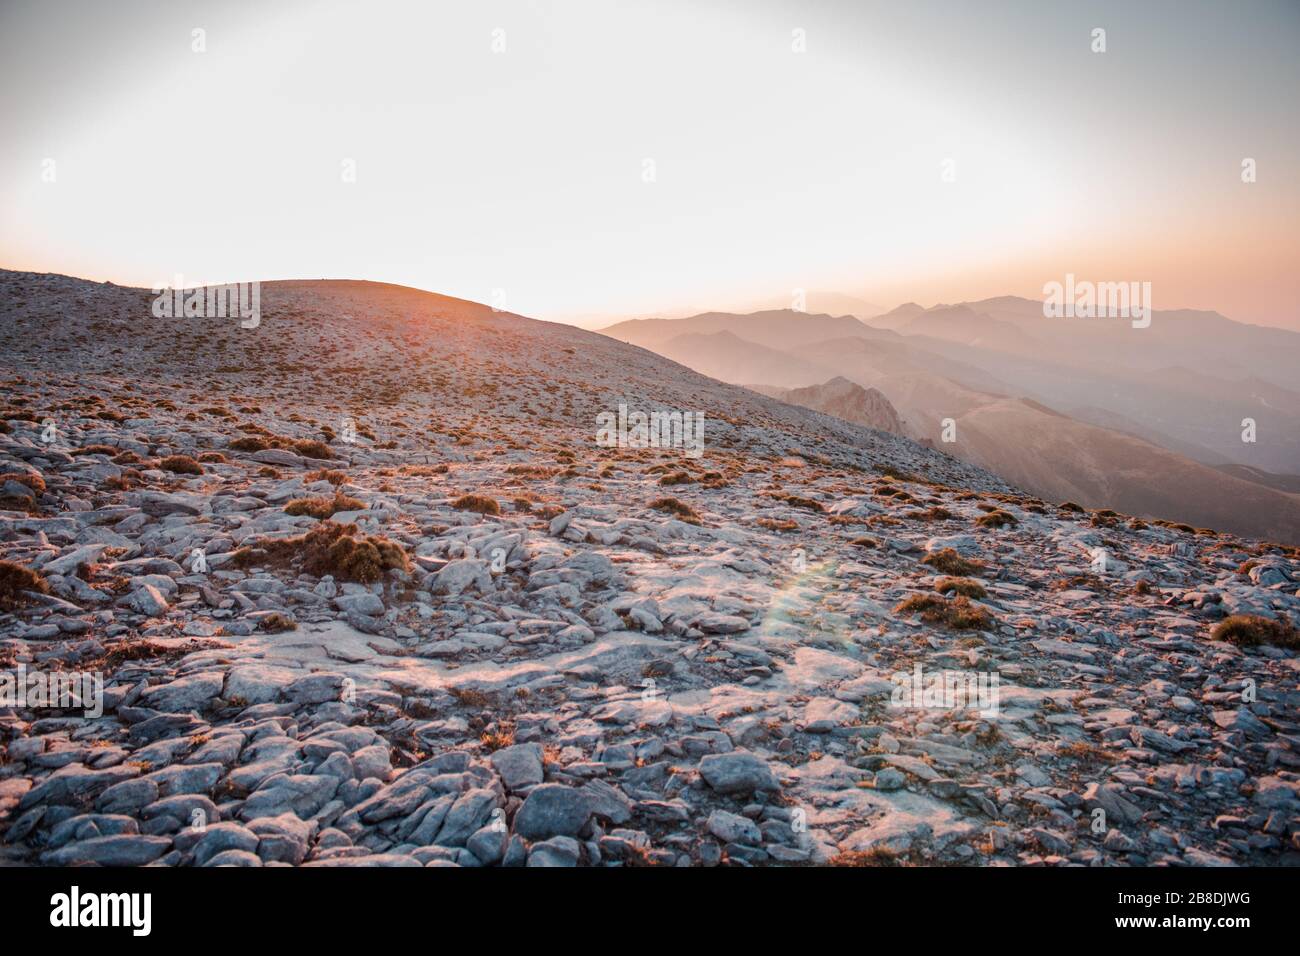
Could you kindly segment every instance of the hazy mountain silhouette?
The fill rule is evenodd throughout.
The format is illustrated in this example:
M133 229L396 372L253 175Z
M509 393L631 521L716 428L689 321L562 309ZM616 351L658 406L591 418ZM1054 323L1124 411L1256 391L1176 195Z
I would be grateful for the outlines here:
M780 310L745 315L711 312L683 319L618 323L603 333L647 347L715 378L747 385L835 414L819 391L835 378L882 394L908 435L979 465L1044 498L1267 537L1300 540L1300 502L1287 478L1300 470L1300 394L1289 389L1285 370L1300 367L1300 334L1236 323L1210 311L1154 312L1149 328L1134 328L1128 319L1045 319L1041 302L1009 296L929 308L911 302L866 321ZM1243 420L1254 421L1256 442L1243 442ZM956 441L943 442L945 423L954 426ZM810 389L802 402L789 389Z

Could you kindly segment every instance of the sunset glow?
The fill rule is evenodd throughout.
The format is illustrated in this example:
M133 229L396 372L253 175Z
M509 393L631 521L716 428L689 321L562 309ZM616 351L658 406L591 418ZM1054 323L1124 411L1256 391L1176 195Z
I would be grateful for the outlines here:
M149 286L179 273L194 281L342 277L391 281L485 302L497 294L513 312L572 322L783 301L796 289L845 293L882 307L1040 293L1044 282L1064 274L1152 282L1157 308L1211 308L1239 321L1300 328L1300 246L1294 224L1300 216L1300 133L1284 92L1300 86L1300 12L1293 4L1248 3L1259 15L1232 15L1219 3L1100 3L1085 11L1025 2L982 11L969 4L737 5L569 3L406 4L280 3L271 16L242 5L163 5L67 3L60 18L41 18L41 3L6 4L0 15L0 51L10 80L0 92L7 132L0 145L0 264ZM1106 55L1090 50L1090 32L1105 27ZM1257 181L1242 183L1243 159L1256 160ZM192 50L192 30L203 29L204 52ZM42 179L46 159L56 163L57 181Z

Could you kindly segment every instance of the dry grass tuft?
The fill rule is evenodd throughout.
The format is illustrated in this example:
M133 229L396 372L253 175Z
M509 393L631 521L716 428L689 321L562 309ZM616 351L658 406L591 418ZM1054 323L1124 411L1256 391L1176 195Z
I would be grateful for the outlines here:
M1265 644L1288 649L1300 649L1300 633L1288 622L1249 614L1230 616L1219 622L1211 632L1211 640L1228 642L1240 647L1255 647Z
M966 577L982 573L985 569L984 564L964 558L952 548L946 548L931 553L922 558L922 564L932 567L942 574L962 577Z
M251 425L240 426L242 430L257 433L244 436L230 441L226 447L230 450L253 453L269 449L286 449L291 450L304 457L316 459L334 459L333 453L328 445L318 440L295 440L279 437L259 426Z
M45 493L46 485L41 475L33 472L8 472L0 475L0 486L11 481L27 486L35 496Z
M227 444L227 448L231 450L250 453L262 451L267 449L273 447L272 443L262 438L254 436L246 436L233 440Z
M445 463L433 465L404 465L399 470L401 474L419 477L433 477L448 474L449 470L449 466Z
M938 624L954 629L969 629L988 630L994 625L994 617L986 610L971 604L969 598L962 596L950 600L931 594L914 594L899 603L894 609L894 613L904 615L920 613L922 621L932 624Z
M470 511L485 515L499 515L501 511L500 504L494 499L486 496L475 494L464 494L452 501L451 506L458 510Z
M321 481L326 481L333 485L338 486L346 482L347 478L346 473L340 470L320 469L307 473L304 477L305 482L310 483Z
M477 689L453 687L449 688L449 692L454 699L463 706L479 708L487 707L491 702L487 694Z
M824 513L825 509L819 502L808 498L790 494L779 496L779 499L792 506L805 509L817 513Z
M305 515L319 519L326 519L339 512L366 510L365 502L336 491L334 498L322 497L313 497L290 500L284 508L286 514L297 516Z
M506 474L530 478L545 479L555 476L558 470L553 468L542 465L520 463L507 466Z
M662 486L669 486L694 483L695 479L691 475L681 470L662 475L659 480L658 484Z
M201 464L192 457L183 455L174 455L163 458L157 466L162 470L177 474L202 475L204 470Z
M933 506L928 509L913 511L904 514L903 517L913 520L931 521L951 519L953 516L952 512L941 506Z
M0 473L0 509L25 511L35 514L38 510L35 499L46 491L45 482L39 474L23 472Z
M970 578L945 576L938 579L934 585L934 589L941 594L955 593L971 598L979 599L985 597L987 592L981 583Z
M0 609L11 610L33 602L25 592L45 594L49 591L48 583L42 574L27 567L10 561L0 561Z
M264 538L236 551L232 559L233 567L244 568L260 565L297 566L304 572L317 576L332 575L335 579L368 583L379 580L385 571L393 569L410 572L410 561L401 545L382 536L363 535L355 525L342 525L326 519L303 535L285 538Z
M293 450L304 457L318 459L330 459L334 457L329 446L320 441L314 440L300 440L289 443Z
M515 730L514 725L502 720L493 731L486 731L480 735L480 742L487 751L491 752L512 746L515 742Z
M702 525L702 520L699 514L689 505L674 497L662 497L649 502L648 508L676 516L681 520L687 523L698 525Z
M992 528L1015 527L1018 523L1018 519L1010 513L996 508L976 518L975 524L980 527Z

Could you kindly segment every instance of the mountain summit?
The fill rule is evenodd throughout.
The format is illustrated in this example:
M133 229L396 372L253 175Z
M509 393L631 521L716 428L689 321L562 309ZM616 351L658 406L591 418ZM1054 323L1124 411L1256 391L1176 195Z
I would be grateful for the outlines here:
M820 385L784 390L773 390L774 396L793 404L815 409L845 420L897 435L904 434L903 424L897 412L881 392L873 388L865 388L842 377L837 376Z

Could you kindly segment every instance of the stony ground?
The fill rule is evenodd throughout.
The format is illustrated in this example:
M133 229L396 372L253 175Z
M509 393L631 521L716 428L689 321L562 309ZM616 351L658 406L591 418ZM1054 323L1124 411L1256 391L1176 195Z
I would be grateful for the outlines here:
M1214 622L1239 613L1300 622L1300 561L1292 548L1032 500L982 472L906 442L706 379L636 347L440 297L372 284L288 282L263 286L263 324L151 318L148 292L31 274L1 273L0 559L36 572L48 591L22 590L0 614L0 668L103 673L106 712L0 709L0 859L13 864L344 865L1276 864L1300 860L1300 667L1296 650L1212 640ZM706 454L596 447L594 416L622 402L704 412ZM922 669L998 675L999 709L894 706L893 675ZM349 562L303 537L313 531L377 560ZM955 575L970 599L940 596L936 583Z

